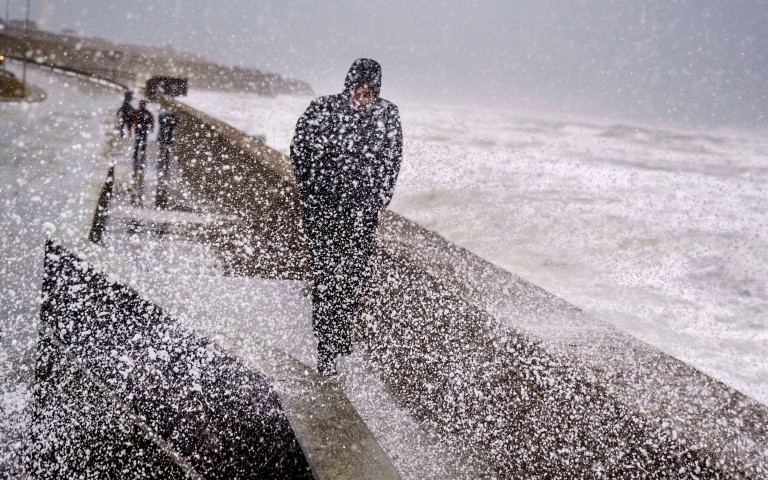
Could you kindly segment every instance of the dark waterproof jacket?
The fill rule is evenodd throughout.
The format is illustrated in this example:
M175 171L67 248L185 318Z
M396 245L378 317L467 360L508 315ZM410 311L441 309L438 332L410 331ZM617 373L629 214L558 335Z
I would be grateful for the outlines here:
M146 138L148 131L154 131L154 118L150 111L146 109L139 109L135 111L133 127L136 135Z
M379 96L381 84L381 68L374 60L359 59L352 66L346 76L344 93L316 98L298 120L290 154L306 217L314 212L324 212L324 216L334 211L342 215L362 215L375 221L379 211L390 203L402 158L402 132L397 106ZM374 102L369 108L358 112L351 104L351 93L362 84L369 85L374 91Z
M117 112L118 124L121 125L126 125L126 124L130 127L133 121L135 110L130 104L129 102L124 102Z
M175 115L168 111L161 111L158 117L159 130L158 133L158 142L164 145L169 145L173 143L173 133L177 123L177 119Z

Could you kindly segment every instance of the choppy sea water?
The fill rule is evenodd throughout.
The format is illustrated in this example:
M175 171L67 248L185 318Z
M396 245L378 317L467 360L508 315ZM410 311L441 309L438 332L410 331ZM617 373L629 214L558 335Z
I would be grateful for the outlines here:
M539 118L495 110L400 103L405 140L404 161L391 208L482 257L529 280L759 400L768 404L768 137L748 132L703 131L695 132L620 124ZM291 97L268 98L207 92L191 92L188 103L254 135L263 135L273 148L287 152L295 122L311 99Z

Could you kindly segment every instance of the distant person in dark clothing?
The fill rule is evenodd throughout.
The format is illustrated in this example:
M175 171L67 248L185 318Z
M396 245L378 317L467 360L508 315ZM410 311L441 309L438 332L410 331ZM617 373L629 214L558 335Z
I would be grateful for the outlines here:
M170 175L170 170L172 158L172 146L174 142L174 130L178 122L175 114L171 111L161 107L158 117L158 135L157 139L159 144L158 178L156 194L156 207L162 209L167 208L168 202Z
M144 171L146 160L146 153L147 137L149 132L154 130L154 117L146 108L146 101L142 100L139 104L139 108L134 115L133 128L135 136L135 147L133 159L133 183L134 191L132 197L132 204L142 206L143 193Z
M397 106L379 97L381 82L381 66L371 59L357 59L347 74L343 93L315 99L298 121L290 153L303 208L303 224L307 239L313 282L312 296L314 333L318 341L318 371L327 377L336 374L336 357L351 353L349 326L357 312L357 304L370 274L370 259L380 211L390 203L402 158L402 133Z
M121 138L130 137L135 111L131 104L132 98L132 92L125 92L124 101L117 113L117 128L119 129Z

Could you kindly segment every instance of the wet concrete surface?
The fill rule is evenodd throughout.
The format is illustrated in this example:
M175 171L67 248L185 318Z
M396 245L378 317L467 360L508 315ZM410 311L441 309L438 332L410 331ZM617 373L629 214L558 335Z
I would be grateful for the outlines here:
M0 260L0 382L0 477L20 478L24 474L21 456L29 419L29 404L32 393L46 230L65 228L67 219L83 208L79 203L81 188L91 179L103 176L107 163L102 155L107 132L111 129L112 108L119 107L120 95L113 90L31 68L27 70L29 81L45 90L48 95L45 101L35 103L21 102L0 103ZM13 65L8 65L19 75L21 70Z
M312 474L271 380L259 371L250 369L202 336L184 328L160 308L107 273L99 272L62 246L50 241L46 249L45 273L32 422L28 472L37 478L57 478L82 475L91 476L145 478L312 478Z

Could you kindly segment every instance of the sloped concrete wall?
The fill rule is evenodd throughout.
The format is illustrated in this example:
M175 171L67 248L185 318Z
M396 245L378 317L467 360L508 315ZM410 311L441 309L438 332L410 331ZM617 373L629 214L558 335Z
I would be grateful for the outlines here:
M74 478L80 475L87 474L102 478L152 478L156 476L172 479L186 478L185 469L172 454L153 442L116 399L112 398L109 387L94 382L71 356L63 345L46 334L39 340L33 420L26 473L32 478Z
M157 306L143 299L135 290L109 279L63 246L47 242L41 325L33 413L33 436L29 469L37 477L56 478L92 475L114 478L312 478L310 469L269 378L251 370L207 340L181 328Z
M437 429L482 448L504 478L549 477L668 478L672 471L675 477L718 478L743 477L760 478L766 469L765 407L674 359L615 331L597 329L579 312L520 284L517 288L532 304L549 302L549 316L556 312L564 329L573 328L577 322L593 336L594 346L573 344L561 351L544 338L519 329L505 328L486 311L469 301L458 283L429 274L416 260L393 255L386 246L373 282L375 286L365 310L365 343L388 384L417 416ZM580 347L594 355L593 347L601 347L599 370L582 362ZM616 361L617 355L631 359L631 365ZM548 316L542 308L542 322Z
M175 153L179 166L183 193L197 209L202 205L213 211L240 218L243 227L240 231L223 233L221 238L213 239L233 260L233 274L240 275L299 279L304 277L307 263L304 254L305 239L300 224L300 207L292 171L286 163L284 156L263 144L260 140L251 137L180 102L168 101L164 105L173 109L180 119L175 135L176 140ZM248 253L238 246L244 238L258 241L258 252ZM177 198L178 207L184 208L185 198Z

